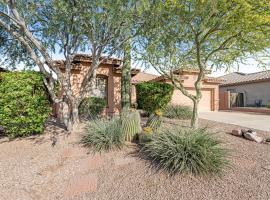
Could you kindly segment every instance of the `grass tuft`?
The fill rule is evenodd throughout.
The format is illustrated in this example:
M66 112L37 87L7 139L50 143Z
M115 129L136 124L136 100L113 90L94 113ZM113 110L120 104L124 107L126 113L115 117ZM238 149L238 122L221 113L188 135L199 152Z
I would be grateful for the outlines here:
M186 128L175 128L177 129L163 130L161 133L155 134L154 133L151 139L148 143L144 143L139 151L139 155L143 158L148 160L151 162L151 166L158 170L167 171L171 175L178 173L190 173L196 175L200 175L213 174L222 172L227 163L227 150L220 146L221 142L212 135L208 133L206 129L195 129L197 130Z
M120 149L123 147L124 143L124 138L121 132L121 123L120 119L104 120L106 119L98 119L100 120L95 120L89 123L87 127L87 133L81 139L81 141L82 145L91 149L93 153L105 151L107 152L114 149Z

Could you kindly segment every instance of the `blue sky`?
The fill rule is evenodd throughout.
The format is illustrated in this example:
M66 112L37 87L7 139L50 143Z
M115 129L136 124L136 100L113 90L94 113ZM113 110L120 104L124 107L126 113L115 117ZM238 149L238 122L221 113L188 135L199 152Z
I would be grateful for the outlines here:
M251 73L268 70L270 70L270 65L267 66L269 67L259 67L257 62L254 60L251 59L247 60L245 64L240 64L238 69L237 65L231 67L229 71L227 71L224 69L212 70L212 72L211 76L216 77L217 77L230 73L234 72ZM158 74L154 68L148 68L150 69L142 70L148 73L157 74Z

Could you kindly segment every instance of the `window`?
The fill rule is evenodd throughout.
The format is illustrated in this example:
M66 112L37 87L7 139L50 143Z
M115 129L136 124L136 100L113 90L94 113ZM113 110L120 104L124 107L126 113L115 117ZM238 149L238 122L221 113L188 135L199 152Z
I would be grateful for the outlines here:
M94 85L93 90L91 96L98 97L106 99L107 97L107 77L101 76L97 76L96 78L95 87Z

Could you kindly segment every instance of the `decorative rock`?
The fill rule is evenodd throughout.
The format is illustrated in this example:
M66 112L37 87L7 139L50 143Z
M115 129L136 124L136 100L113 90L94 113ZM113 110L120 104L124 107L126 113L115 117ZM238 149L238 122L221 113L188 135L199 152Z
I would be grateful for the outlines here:
M270 171L270 165L268 165L266 166L261 167L266 170Z
M242 130L238 129L234 129L234 131L233 129L231 134L235 136L242 137Z
M243 135L246 139L257 142L258 143L262 143L263 142L263 138L258 136L257 136L256 132L251 132L253 133L248 132L246 133L243 134Z

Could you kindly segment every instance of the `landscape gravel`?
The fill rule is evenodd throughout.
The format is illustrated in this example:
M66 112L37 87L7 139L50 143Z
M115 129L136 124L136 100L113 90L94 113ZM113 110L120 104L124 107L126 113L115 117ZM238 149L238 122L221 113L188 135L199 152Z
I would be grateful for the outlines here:
M78 141L84 129L79 129L74 133L70 134L52 124L48 125L44 135L10 141L5 138L0 139L0 200L28 200L35 199L39 200L46 199L51 200L58 199L125 200L129 199L136 200L154 200L193 199L204 200L239 199L270 199L270 144L259 144L228 134L233 129L242 127L200 119L200 126L207 127L223 141L230 153L230 165L221 176L203 177L196 177L189 175L177 175L171 178L164 172L157 172L149 168L149 162L139 159L133 155L134 145L129 144L123 150L93 155L79 145ZM170 126L183 125L188 125L188 121L166 120L166 125ZM259 136L270 137L270 133L256 130ZM52 147L52 135L58 139L56 145ZM89 181L84 179L89 176ZM81 187L76 187L75 183Z

